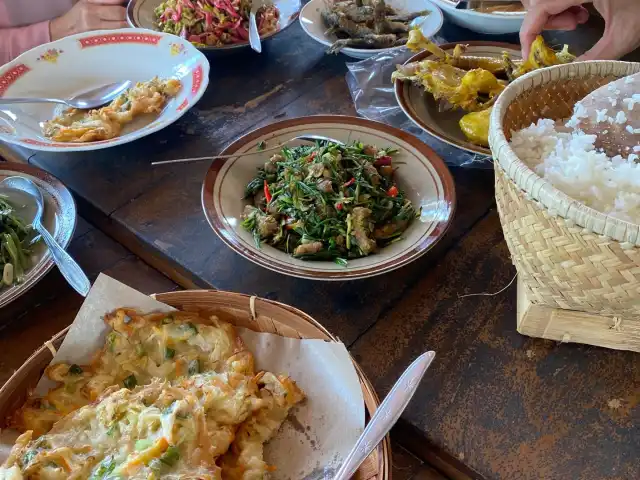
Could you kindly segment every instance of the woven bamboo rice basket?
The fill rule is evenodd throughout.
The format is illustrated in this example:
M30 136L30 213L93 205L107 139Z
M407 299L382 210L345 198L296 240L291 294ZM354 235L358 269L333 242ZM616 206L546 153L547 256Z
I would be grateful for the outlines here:
M563 65L532 72L514 82L501 94L493 109L490 127L490 145L495 161L495 185L497 206L506 241L519 278L519 285L530 304L559 309L564 309L611 317L613 326L620 327L623 319L633 323L633 350L640 350L640 324L637 319L640 311L640 226L605 215L571 198L540 177L519 159L509 145L511 132L519 130L542 118L565 119L571 116L575 103L597 88L618 78L639 72L640 64L614 61L597 61ZM591 328L582 315L580 329ZM605 345L614 348L627 348L619 345Z
M154 295L157 300L184 311L197 311L206 315L216 315L221 319L237 326L245 327L255 331L271 333L290 338L311 339L322 339L328 341L339 341L318 322L303 312L285 304L241 294L218 291L190 290ZM30 389L34 388L52 358L52 352L49 346L44 345L31 356L13 375L0 390L0 418L3 422L9 415L23 404ZM391 455L390 440L388 435L362 465L354 477L360 480L391 480ZM371 384L354 360L354 365L360 380L368 421L379 405L379 400ZM59 348L69 328L55 335L50 344L55 348Z

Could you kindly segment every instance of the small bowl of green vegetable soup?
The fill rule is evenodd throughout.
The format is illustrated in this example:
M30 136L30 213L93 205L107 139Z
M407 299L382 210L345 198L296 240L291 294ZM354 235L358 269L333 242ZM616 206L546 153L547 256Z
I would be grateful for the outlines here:
M337 116L312 116L282 121L258 129L233 142L222 154L239 156L226 159L215 159L207 172L202 191L203 208L210 225L223 242L239 254L259 265L274 271L301 278L342 281L378 275L404 266L427 252L445 233L454 214L455 194L453 179L443 161L426 145L410 134L383 124L355 117ZM315 136L315 140L297 138Z

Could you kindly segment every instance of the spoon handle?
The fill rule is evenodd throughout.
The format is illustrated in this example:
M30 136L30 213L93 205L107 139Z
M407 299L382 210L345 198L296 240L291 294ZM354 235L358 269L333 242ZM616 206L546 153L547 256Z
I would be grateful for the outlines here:
M258 53L261 53L262 50L261 41L258 30L256 18L256 14L252 9L250 12L249 33L249 37L250 43L251 48Z
M48 246L52 256L61 273L71 286L82 296L86 297L90 289L91 285L88 278L77 263L57 242L40 223L37 228L47 246Z
M430 351L422 354L406 369L377 410L355 445L332 480L348 480L353 476L359 467L395 424L413 396L422 378L435 356L435 352Z
M0 104L9 104L32 103L50 103L67 104L67 102L63 100L59 99L47 98L0 98Z
M242 153L242 154L221 155L202 157L185 158L153 162L150 164L153 166L178 163L187 163L199 161L235 158L267 153L273 151L279 151L287 144L297 140L301 140L310 142L323 141L334 143L338 145L344 145L344 143L338 140L328 137L316 135L300 135L285 141L275 146L254 151Z

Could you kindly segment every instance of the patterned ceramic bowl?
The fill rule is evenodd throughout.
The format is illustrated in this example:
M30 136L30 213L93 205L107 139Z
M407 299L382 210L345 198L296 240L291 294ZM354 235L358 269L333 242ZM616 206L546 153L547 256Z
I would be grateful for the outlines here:
M99 31L75 35L32 49L6 65L0 67L0 97L28 97L67 98L108 83L125 80L138 81L147 81L155 77L181 79L183 86L178 96L170 100L160 115L150 115L135 120L124 128L121 135L112 139L88 143L59 143L46 138L42 132L41 123L54 117L63 111L65 107L57 104L33 104L3 105L0 111L0 140L37 150L56 151L94 150L126 143L160 130L178 119L201 98L208 84L209 66L207 59L188 42L176 36L139 29L127 29L115 31Z
M257 248L253 236L241 226L243 209L250 202L242 200L245 187L274 152L265 152L249 156L214 160L207 173L202 190L202 201L206 217L216 234L230 247L241 255L259 265L277 272L302 278L339 281L363 278L385 273L403 266L423 255L443 236L453 217L455 202L454 182L448 169L440 158L425 144L408 133L383 124L360 118L341 116L313 116L282 121L260 128L237 140L225 149L224 155L256 151L257 145L263 142L272 147L299 135L320 135L347 143L357 141L383 147L392 147L398 150L396 180L414 205L421 208L421 213L405 232L400 240L366 257L349 261L346 267L327 261L305 261L294 258L286 253L267 245Z
M460 9L456 8L457 1L453 0L433 0L443 11L448 20L460 26L476 32L488 34L505 34L518 32L524 20L525 15L524 6L521 11L505 12L491 12L491 13L468 9Z
M127 9L127 19L129 24L133 27L157 30L157 25L154 11L156 7L162 3L162 0L130 0ZM272 4L278 9L279 15L277 31L261 37L261 42L274 37L294 23L297 19L299 15L301 7L301 0L272 0ZM250 49L249 42L220 47L210 46L197 48L208 53L219 53L219 54L236 52L243 49Z
M439 8L428 0L387 0L386 3L401 13L408 13L426 10L430 11L429 15L417 18L412 22L412 26L419 27L426 39L434 36L441 28L443 24L443 14ZM311 38L329 48L338 38L335 34L326 34L328 29L321 16L322 11L327 8L327 0L311 0L304 7L300 15L300 22L303 29ZM404 48L400 46L391 48L377 49L345 48L340 52L355 59L364 59L382 52Z
M465 113L459 110L441 112L438 105L431 94L426 93L424 89L408 82L395 81L395 95L399 105L403 111L416 125L427 133L453 146L474 154L486 156L491 155L490 148L476 145L468 141L457 123ZM465 42L468 46L466 54L470 56L476 56L500 58L503 51L508 52L513 59L521 59L520 47L514 45L496 42L474 41L476 42ZM409 59L405 64L429 59L433 56L428 51L422 51ZM448 43L439 46L451 54L456 44Z
M28 179L35 183L43 194L44 202L44 212L42 220L43 225L64 249L68 246L75 230L77 218L75 202L69 190L57 179L41 169L28 165L17 164L8 162L1 162L0 175L0 180L12 176L20 176ZM41 280L54 265L49 249L42 241L33 247L30 261L32 266L25 273L22 282L14 286L0 288L0 308L19 297ZM16 191L9 193L5 189L3 193L7 195L7 200L15 206L17 216L27 223L31 221L35 213L34 208L25 205L31 205L25 199L25 194Z

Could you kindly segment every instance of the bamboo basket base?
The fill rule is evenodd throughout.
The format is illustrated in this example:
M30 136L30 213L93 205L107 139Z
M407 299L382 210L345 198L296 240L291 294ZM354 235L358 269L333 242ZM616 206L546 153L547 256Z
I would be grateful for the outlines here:
M634 317L608 316L550 307L538 304L532 303L527 296L526 288L519 275L517 283L517 331L521 334L532 337L541 338L558 341L565 343L580 343L613 349L640 352L640 318Z

